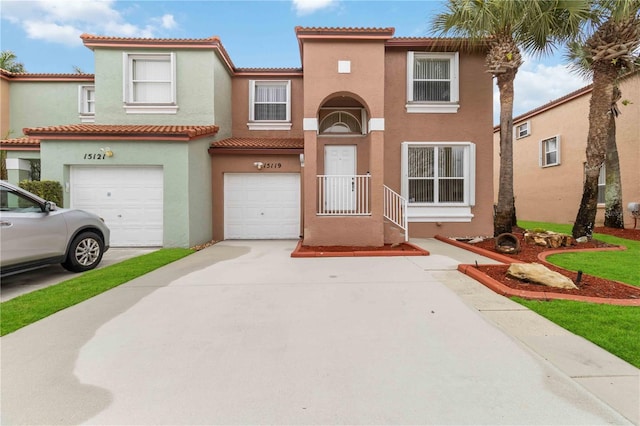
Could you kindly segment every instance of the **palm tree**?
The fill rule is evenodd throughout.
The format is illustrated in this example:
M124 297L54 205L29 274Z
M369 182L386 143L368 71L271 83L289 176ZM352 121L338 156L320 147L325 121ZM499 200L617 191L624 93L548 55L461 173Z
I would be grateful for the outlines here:
M593 31L584 35L578 42L584 46L590 59L590 65L593 78L593 84L589 112L589 127L587 140L585 174L582 197L572 232L575 238L585 236L589 238L592 236L597 208L597 191L599 171L606 158L607 144L609 137L611 106L614 99L614 90L616 79L626 69L633 67L635 59L634 53L640 46L640 0L596 0L594 4L594 13L592 19Z
M616 119L620 113L617 102L621 99L622 95L616 81L616 84L613 89L613 96L609 112L607 135L606 157L604 162L606 178L605 193L605 213L604 226L612 228L624 229L624 212L622 200L622 188L620 166L616 138ZM574 41L568 44L569 49L567 57L570 62L570 68L577 74L589 79L593 79L592 66L592 59L586 46L577 41Z
M0 54L0 68L13 73L22 73L26 72L23 64L16 61L17 57L13 51L7 50L3 50Z
M515 214L513 179L513 152L512 154L514 83L516 74L523 61L520 49L535 55L549 53L556 45L578 34L580 26L589 15L589 0L546 0L530 1L508 0L448 0L446 12L436 16L433 21L433 28L442 35L452 35L462 39L461 45L474 46L479 44L487 46L486 64L490 73L495 77L500 95L500 169L498 199L494 219L494 235L512 231Z

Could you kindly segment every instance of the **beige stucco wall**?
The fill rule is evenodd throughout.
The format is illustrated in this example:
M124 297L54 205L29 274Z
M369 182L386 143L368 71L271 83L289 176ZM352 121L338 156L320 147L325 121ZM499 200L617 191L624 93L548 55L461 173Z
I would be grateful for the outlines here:
M9 135L8 133L10 129L10 99L9 95L10 91L10 84L8 80L3 77L0 77L0 138L3 139L7 138Z
M583 188L583 169L586 158L585 152L588 130L588 113L591 93L587 93L529 118L531 131L530 136L513 140L514 189L517 217L522 220L540 221L573 224L579 207ZM621 82L622 99L631 101L625 106L618 102L622 114L616 119L617 131L617 145L619 153L622 182L623 200L625 211L625 227L633 227L633 217L625 210L628 202L640 202L640 175L638 166L640 161L640 74L637 73ZM542 168L539 165L539 141L559 134L561 142L560 150L561 160L560 165ZM499 167L499 131L494 136L495 155L494 178L495 193L497 198ZM602 225L604 220L604 206L599 206L595 225Z

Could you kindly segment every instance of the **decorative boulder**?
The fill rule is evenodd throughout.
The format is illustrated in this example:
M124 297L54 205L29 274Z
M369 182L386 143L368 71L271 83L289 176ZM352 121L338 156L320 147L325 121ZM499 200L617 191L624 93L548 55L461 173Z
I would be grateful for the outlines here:
M545 247L556 248L564 246L567 247L573 245L574 241L572 237L568 235L549 231L540 232L526 231L524 234L525 243L530 244L534 244Z
M566 289L579 289L575 285L572 280L559 273L555 272L540 264L536 263L513 263L508 267L507 275L521 280L525 280L534 283L545 285L550 287Z

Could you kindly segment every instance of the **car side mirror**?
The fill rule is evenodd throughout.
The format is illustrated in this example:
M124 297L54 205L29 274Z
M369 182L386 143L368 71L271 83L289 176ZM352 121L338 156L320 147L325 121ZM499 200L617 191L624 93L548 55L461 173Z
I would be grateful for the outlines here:
M44 205L44 210L45 212L54 211L57 209L57 205L53 202L49 201L46 201Z

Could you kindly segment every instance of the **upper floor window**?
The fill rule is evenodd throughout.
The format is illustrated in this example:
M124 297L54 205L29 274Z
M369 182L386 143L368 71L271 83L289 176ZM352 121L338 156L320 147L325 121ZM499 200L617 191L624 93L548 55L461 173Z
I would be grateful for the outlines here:
M516 126L515 131L515 133L516 139L523 138L530 135L531 131L530 130L530 121L526 121L526 122L520 124Z
M446 143L448 144L434 143L404 142L402 151L403 183L402 195L408 199L410 221L470 221L472 216L470 209L475 203L475 145L468 142Z
M407 59L407 103L406 108L408 113L456 113L459 107L458 53L442 53L408 52Z
M540 158L539 162L541 167L555 166L560 164L560 136L556 136L540 141Z
M132 54L125 53L124 104L128 113L176 113L177 109L176 100L176 82L175 57L174 53Z
M95 86L91 85L83 85L79 86L78 101L78 109L81 121L81 122L86 123L95 122Z
M251 130L290 130L291 126L291 81L265 81L251 80L249 83L249 121L248 125Z

